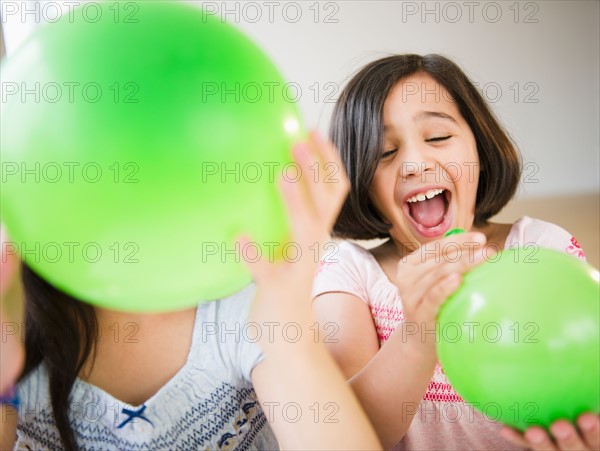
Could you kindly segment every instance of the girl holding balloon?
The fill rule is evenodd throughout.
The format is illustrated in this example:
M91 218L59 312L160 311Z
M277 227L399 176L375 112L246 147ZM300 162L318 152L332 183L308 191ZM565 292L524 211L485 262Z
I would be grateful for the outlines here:
M385 447L405 449L598 449L600 445L600 420L595 413L583 413L574 424L560 420L551 425L549 433L537 426L520 433L486 418L462 400L447 380L436 356L436 316L442 303L460 287L462 275L503 249L531 243L584 257L574 237L556 225L525 217L512 224L498 224L487 221L505 206L516 191L520 176L521 162L515 147L467 76L451 61L439 55L408 55L390 56L368 64L355 75L342 92L332 118L331 137L340 152L351 182L351 192L334 227L334 236L347 239L389 238L371 251L346 241L320 265L313 290L315 315L326 338L328 325L337 324L336 340L324 340L370 416ZM444 237L455 227L469 232Z
M27 331L25 338L26 357L16 399L13 387L23 359L23 350L14 334L2 340L2 442L2 449L11 449L16 438L16 449L71 449L85 448L120 449L278 449L277 440L284 448L317 449L375 449L380 446L370 423L324 346L313 339L309 302L312 278L317 264L309 247L326 238L349 186L343 176L335 184L304 178L299 183L281 182L294 241L307 250L298 262L249 262L256 283L231 296L178 312L154 314L130 314L88 305L58 290L24 265L21 284L18 258L6 252L8 240L2 235L2 326L16 323L24 289ZM341 164L331 145L316 137L295 147L294 156L299 166L308 173L312 164ZM269 325L290 323L297 325L304 333L298 341L267 333ZM135 342L115 341L110 328L116 323L137 325ZM257 342L231 333L249 323L264 330ZM217 324L230 334L213 334L203 327Z

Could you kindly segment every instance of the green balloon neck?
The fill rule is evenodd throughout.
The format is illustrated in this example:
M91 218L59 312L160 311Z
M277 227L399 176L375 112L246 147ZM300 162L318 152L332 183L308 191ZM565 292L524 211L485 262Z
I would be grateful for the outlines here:
M454 228L445 233L444 236L445 237L457 234L465 233L465 230L460 228Z

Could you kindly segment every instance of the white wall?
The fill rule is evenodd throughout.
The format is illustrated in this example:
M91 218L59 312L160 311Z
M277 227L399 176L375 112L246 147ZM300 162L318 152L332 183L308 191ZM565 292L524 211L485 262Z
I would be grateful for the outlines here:
M463 1L456 2L352 1L194 2L247 32L274 59L289 81L297 84L299 104L308 125L326 131L331 112L335 95L349 75L367 62L390 53L442 53L458 62L480 86L523 153L527 183L522 184L521 197L598 192L600 165L600 38L599 31L600 3L596 1ZM18 45L19 30L32 26L22 24L23 17L3 15L8 54ZM3 1L2 12L12 2Z

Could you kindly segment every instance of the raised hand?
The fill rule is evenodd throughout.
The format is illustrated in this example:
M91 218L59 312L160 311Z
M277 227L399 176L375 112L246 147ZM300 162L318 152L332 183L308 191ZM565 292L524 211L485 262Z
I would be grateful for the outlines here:
M446 237L438 241L425 243L416 250L399 261L396 272L395 283L398 288L404 307L406 322L413 323L416 327L434 331L435 320L440 307L443 303L460 285L463 274L482 262L493 254L485 254L483 250L486 240L486 236L478 232L469 232ZM418 334L419 337L430 338L425 341L421 340L430 350L434 351L435 337L431 334Z
M282 179L280 185L291 227L291 240L300 251L299 258L292 261L281 260L273 262L264 259L248 265L258 286L258 291L252 314L252 320L268 321L273 320L306 318L310 313L310 292L319 257L315 250L323 250L323 244L328 237L350 186L341 162L332 144L313 133L308 141L297 144L293 150L294 158L300 169L302 176L298 182L292 182ZM319 167L321 171L314 171L315 165ZM324 170L331 167L332 171Z

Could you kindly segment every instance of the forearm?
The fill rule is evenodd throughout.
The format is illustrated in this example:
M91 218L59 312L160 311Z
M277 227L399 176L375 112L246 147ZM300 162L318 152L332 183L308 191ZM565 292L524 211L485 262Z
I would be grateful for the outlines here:
M435 368L436 358L431 343L424 342L419 334L415 335L406 330L407 324L401 324L385 344L363 369L351 378L349 382L371 420L384 447L390 448L400 441L407 431L422 400Z
M0 413L1 417L0 426L0 450L4 451L7 450L12 450L16 441L16 430L18 422L18 413L14 407L7 405L0 405Z
M347 384L343 375L324 346L316 340L310 327L312 322L308 320L302 322L294 321L302 329L302 336L299 340L281 339L262 343L265 359L260 365L262 374L268 374L268 389L259 391L259 397L268 419L275 431L283 448L314 449L381 449L376 433L355 395Z

